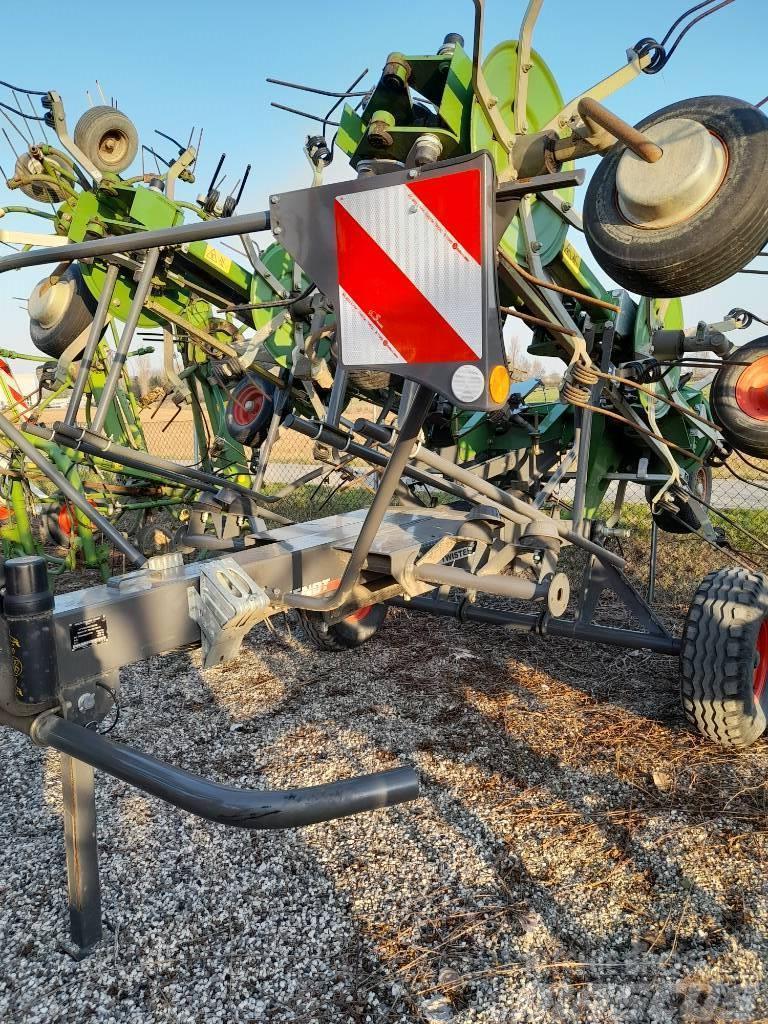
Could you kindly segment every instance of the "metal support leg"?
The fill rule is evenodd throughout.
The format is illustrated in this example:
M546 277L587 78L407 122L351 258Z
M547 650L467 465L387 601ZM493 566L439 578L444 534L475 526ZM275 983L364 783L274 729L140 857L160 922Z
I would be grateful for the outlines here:
M396 598L386 603L406 610L453 617L465 621L504 626L512 630L524 632L540 632L549 635L612 645L627 649L646 650L675 657L680 653L681 643L679 639L668 634L653 633L588 623L577 620L548 618L543 621L539 615L475 606L465 600L460 602L430 597L417 597L409 600Z
M586 493L587 489L593 420L592 410L581 410L577 423L580 428L578 433L576 477L573 507L573 516L574 532L581 534L583 530ZM609 323L605 327L603 332L601 369L606 373L610 365L614 333L613 325ZM593 406L597 406L604 387L603 379L599 379L591 388L589 402Z
M656 572L657 562L658 538L658 526L654 518L651 527L651 533L647 591L647 600L648 604L652 605L655 598Z
M71 939L74 946L73 956L84 957L102 937L101 898L97 847L94 772L93 767L67 755L61 754L67 877Z
M118 386L134 334L146 300L151 288L152 279L159 257L159 249L150 249L146 254L145 261L138 280L133 300L101 394L100 400L91 424L91 430L96 433L101 433L111 403Z
M339 425L346 395L347 383L348 376L345 368L339 365L337 365L331 390L325 421L329 425L335 427Z
M104 283L82 356L81 362L64 419L67 424L74 425L92 367L94 356L104 329L118 274L118 268L116 264L109 264Z
M12 558L5 562L5 584L3 614L7 628L7 649L13 652L13 676L16 700L31 710L49 708L59 701L59 674L54 622L54 600L49 584L45 560L39 556ZM70 932L74 948L69 951L79 958L101 937L101 913L96 838L96 827L93 768L64 753L61 760L62 771L63 808L70 915ZM32 721L32 731L54 714L51 710L44 710Z
M424 385L418 385L404 421L400 427L394 447L390 455L372 502L367 512L337 589L324 598L293 591L282 598L288 607L309 609L319 611L330 611L340 607L350 596L365 562L388 507L400 482L434 396L434 392Z
M401 392L401 396L397 416L398 427L402 427L419 386L416 382L406 380L403 384Z
M659 636L670 637L669 631L637 589L623 573L613 566L603 564L593 556L584 570L577 622L587 625L592 624L601 596L606 589L612 591L620 600L635 620L651 634Z

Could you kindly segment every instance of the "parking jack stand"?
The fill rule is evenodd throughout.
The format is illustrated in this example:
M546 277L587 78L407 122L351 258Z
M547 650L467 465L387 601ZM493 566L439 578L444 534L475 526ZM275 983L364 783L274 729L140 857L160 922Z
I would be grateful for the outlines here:
M50 707L58 703L58 672L53 620L54 599L49 586L45 560L37 555L10 559L5 564L6 589L3 604L13 662L17 700L29 706ZM72 947L68 951L79 959L101 938L101 908L96 835L96 815L93 767L62 753L63 809Z
M655 598L658 545L658 525L655 519L652 519L651 530L651 537L649 558L647 590L646 599L649 605L653 605Z
M67 879L71 945L69 952L77 959L85 956L102 937L101 902L96 825L94 770L91 766L68 755L61 754Z

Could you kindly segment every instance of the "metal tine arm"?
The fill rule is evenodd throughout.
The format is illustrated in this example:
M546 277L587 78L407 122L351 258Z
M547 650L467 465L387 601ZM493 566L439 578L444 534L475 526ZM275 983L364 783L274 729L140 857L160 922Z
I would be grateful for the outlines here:
M151 290L152 280L160 254L160 249L152 249L147 252L137 284L132 302L95 412L91 424L91 430L95 433L101 433L110 407L118 387L127 358L131 343L146 300Z
M523 19L518 37L517 66L517 76L514 109L515 134L523 134L527 132L527 107L528 85L530 77L532 41L535 24L543 5L543 0L530 0Z

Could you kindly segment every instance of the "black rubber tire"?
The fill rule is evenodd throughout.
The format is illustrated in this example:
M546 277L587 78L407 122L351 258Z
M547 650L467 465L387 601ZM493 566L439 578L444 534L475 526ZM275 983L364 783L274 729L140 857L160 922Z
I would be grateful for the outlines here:
M713 380L710 391L710 404L713 417L729 444L741 452L760 458L768 458L768 420L756 419L742 410L737 401L736 392L738 380L749 368L742 365L729 365L726 359ZM758 359L768 358L768 335L753 340L738 348L731 356L733 362L754 364Z
M754 687L759 635L768 614L768 578L763 574L740 568L728 568L711 572L701 583L691 604L684 626L680 659L682 705L688 721L706 737L724 747L742 749L752 745L766 729L766 706L768 688L763 689L761 701L756 699Z
M58 360L65 351L89 326L93 319L97 304L83 280L79 265L75 263L70 265L61 276L61 281L74 284L69 303L57 322L45 327L30 316L30 337L36 348L50 358ZM36 286L37 289L46 282L47 277ZM79 358L80 352L74 354L74 358Z
M63 187L56 181L44 181L34 180L35 174L43 172L35 171L42 165L27 151L18 156L15 164L14 177L25 177L30 176L34 179L19 186L20 191L29 198L48 203L60 203L65 199L67 194ZM60 160L50 155L47 159L59 167L63 166Z
M108 173L120 173L131 165L137 154L139 141L137 129L129 118L119 110L107 105L99 105L86 110L77 123L74 130L74 141L76 145L101 172ZM115 148L110 151L110 144Z
M274 410L273 389L268 383L245 378L233 388L227 403L225 418L227 431L234 440L254 448L260 446L266 438ZM251 393L261 393L261 404L253 416L246 422L242 415L243 404Z
M624 148L616 145L600 162L586 192L583 215L585 235L592 254L603 270L617 283L631 292L658 297L684 296L710 288L739 271L759 253L768 238L768 204L765 197L765 183L768 172L768 119L759 109L740 99L712 95L676 102L642 120L637 126L640 131L671 118L686 117L701 122L726 145L730 158L723 182L714 197L687 221L665 228L644 228L628 223L618 208L615 176Z
M165 553L174 549L175 535L171 528L163 524L150 520L140 527L136 533L135 544L146 557Z
M674 510L668 510L663 507L652 513L654 521L661 531L672 534L684 535L697 530L699 525L687 501L681 496L675 495L673 499L676 506ZM707 503L711 503L713 477L711 467L703 466L697 471L694 489L695 493ZM659 488L648 484L646 488L646 498L649 502Z
M62 504L52 504L41 508L38 526L38 534L40 541L43 545L50 545L67 550L72 545L72 537L75 530L71 520L71 514L67 509L65 518L62 514ZM62 520L66 523L66 518L70 519L68 529L63 525Z
M112 521L116 529L130 540L134 539L142 528L145 518L145 514L146 510L140 509L128 509L118 514L117 518Z
M304 633L319 649L328 651L337 652L356 648L374 636L386 618L387 606L382 604L370 605L365 616L360 618L351 617L329 625L327 614L299 609L299 616Z

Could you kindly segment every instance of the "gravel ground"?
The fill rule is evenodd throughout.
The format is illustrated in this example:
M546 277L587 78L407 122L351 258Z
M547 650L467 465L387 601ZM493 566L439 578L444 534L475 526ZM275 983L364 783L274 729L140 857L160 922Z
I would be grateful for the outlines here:
M393 612L377 638L355 652L334 656L311 649L295 623L254 631L235 666L202 674L198 655L171 655L125 670L120 739L231 784L276 787L317 782L412 761L422 773L425 795L413 804L290 833L249 833L204 823L103 775L97 781L105 938L98 954L76 963L58 946L67 933L58 757L4 732L0 768L0 960L0 1021L6 1022L334 1022L588 1022L751 1021L768 1018L768 895L765 817L768 744L734 757L689 734L678 710L675 663L668 659L522 635Z

